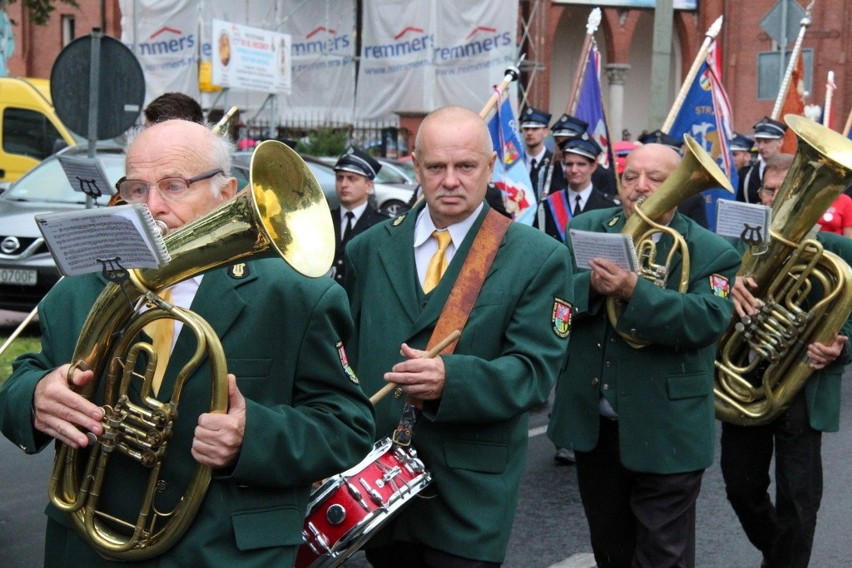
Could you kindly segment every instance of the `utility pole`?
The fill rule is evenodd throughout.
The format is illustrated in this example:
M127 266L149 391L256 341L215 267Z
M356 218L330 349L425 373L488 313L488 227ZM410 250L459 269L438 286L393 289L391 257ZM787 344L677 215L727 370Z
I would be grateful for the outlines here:
M651 102L648 127L649 131L655 130L661 126L667 117L670 105L670 71L673 13L673 0L657 0L654 15L653 39L651 69Z

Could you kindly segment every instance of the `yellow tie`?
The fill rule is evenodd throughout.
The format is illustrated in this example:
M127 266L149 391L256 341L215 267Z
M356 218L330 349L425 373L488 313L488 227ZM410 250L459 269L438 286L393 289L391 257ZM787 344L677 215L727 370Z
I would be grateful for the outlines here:
M436 230L431 234L438 242L438 249L431 258L428 264L423 286L424 291L428 293L437 286L447 266L445 252L451 241L451 236L448 230L440 231Z
M146 325L144 330L152 339L152 346L158 356L158 363L153 380L152 386L155 396L158 392L169 361L174 334L174 328L175 320L168 318L160 318ZM157 293L161 298L168 303L172 303L172 293L170 287Z

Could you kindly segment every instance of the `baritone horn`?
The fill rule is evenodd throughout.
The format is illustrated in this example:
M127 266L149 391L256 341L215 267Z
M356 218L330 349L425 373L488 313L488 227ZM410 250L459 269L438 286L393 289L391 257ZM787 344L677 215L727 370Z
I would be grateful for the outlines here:
M80 537L102 556L118 561L138 561L158 556L174 545L193 522L211 479L211 469L198 464L173 510L163 512L153 505L159 477L164 465L184 383L205 356L212 370L209 412L226 412L228 399L225 355L216 333L204 319L190 311L166 303L155 292L212 269L248 257L279 256L304 276L320 277L331 267L334 250L334 234L330 212L321 188L300 156L278 141L264 141L253 152L248 188L210 213L182 227L164 239L172 260L160 269L129 270L127 280L109 283L96 301L82 329L72 360L74 366L93 369L95 378L80 394L93 401L103 380L104 434L86 451L59 444L48 492L54 506L65 512ZM158 356L148 343L136 341L145 324L160 318L177 319L196 335L196 352L178 373L172 392L153 397L152 379ZM149 471L145 485L139 488L139 514L119 519L101 499L101 489L109 472L111 457L118 455L134 460ZM154 307L140 314L135 307L143 298ZM127 390L131 382L143 381L138 395ZM142 354L149 362L144 370L135 364ZM137 495L136 487L127 491Z
M798 139L797 152L772 205L771 242L761 248L752 247L745 252L737 277L751 276L758 286L751 293L762 303L755 317L740 318L735 312L718 345L714 388L716 417L723 421L746 426L770 423L787 408L812 374L807 356L807 345L813 342L830 343L848 318L852 307L852 273L846 261L824 249L816 239L807 237L820 217L852 181L852 142L835 132L801 116L787 115L785 120Z
M639 264L638 275L662 288L666 287L676 255L680 255L681 267L677 288L680 293L685 293L688 289L690 269L690 260L688 248L684 239L678 232L656 221L687 199L705 190L718 187L733 193L730 181L708 153L690 135L684 135L684 157L669 177L645 200L636 204L633 214L628 218L621 232L630 235L635 247ZM607 316L611 325L628 345L634 348L643 348L651 343L618 330L617 323L622 311L621 301L611 296L606 299ZM669 234L674 242L662 265L657 263L657 252L654 236L661 233Z

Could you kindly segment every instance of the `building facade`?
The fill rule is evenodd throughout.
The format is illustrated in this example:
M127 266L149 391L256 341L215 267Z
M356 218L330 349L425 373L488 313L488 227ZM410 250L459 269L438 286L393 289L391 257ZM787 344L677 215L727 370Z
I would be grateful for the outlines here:
M653 48L654 10L642 8L616 5L603 7L601 24L594 36L602 56L602 85L613 139L626 129L635 137L644 130L658 128L660 124L650 124L649 111L653 96L665 96L671 105L710 25L721 15L725 19L717 43L721 47L722 81L732 105L735 131L748 134L756 120L772 112L776 97L765 94L767 71L761 72L761 60L778 47L761 24L780 0L754 0L748 3L731 0L697 0L697 10L675 10L671 24L671 50L668 88L665 93L652 94L650 83ZM534 62L535 72L526 75L528 104L548 110L556 116L564 112L585 34L586 21L594 3L553 0L522 0L519 27L527 60ZM31 23L21 1L7 6L7 13L14 22L15 50L7 65L11 75L49 77L52 65L64 45L98 26L109 36L120 37L121 15L118 0L82 1L77 9L58 2L48 24L41 26ZM852 102L852 2L817 0L803 42L810 82L806 103L824 106L826 98L826 79L829 71L834 71L836 88L832 96L833 128L843 130ZM620 4L617 0L610 0L601 4ZM804 9L805 0L797 2Z

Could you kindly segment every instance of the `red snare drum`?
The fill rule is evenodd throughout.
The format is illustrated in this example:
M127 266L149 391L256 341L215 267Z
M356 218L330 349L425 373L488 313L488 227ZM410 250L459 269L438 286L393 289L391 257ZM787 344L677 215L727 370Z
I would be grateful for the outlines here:
M348 558L367 542L374 532L408 501L431 482L431 477L413 448L404 448L393 445L390 438L376 442L370 454L356 466L327 480L312 493L303 530L304 544L299 548L295 568L329 568L337 566Z

